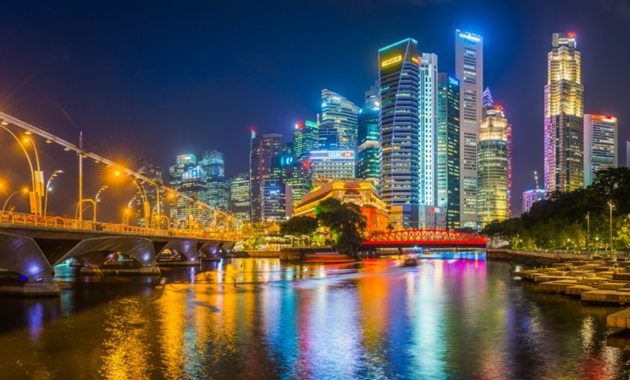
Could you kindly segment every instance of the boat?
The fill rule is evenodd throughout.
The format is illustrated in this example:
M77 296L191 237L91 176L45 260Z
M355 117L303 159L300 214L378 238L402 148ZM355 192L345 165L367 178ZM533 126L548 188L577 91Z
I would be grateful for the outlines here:
M402 266L407 267L413 267L418 266L418 261L415 255L409 255L404 258L404 260Z

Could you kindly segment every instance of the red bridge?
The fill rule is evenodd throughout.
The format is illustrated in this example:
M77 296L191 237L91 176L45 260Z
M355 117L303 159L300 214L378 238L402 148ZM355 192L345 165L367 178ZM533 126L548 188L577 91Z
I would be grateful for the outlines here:
M475 234L442 230L398 230L380 233L371 236L361 244L361 249L367 250L371 250L379 248L386 248L409 247L416 246L424 248L486 248L487 241L485 237Z

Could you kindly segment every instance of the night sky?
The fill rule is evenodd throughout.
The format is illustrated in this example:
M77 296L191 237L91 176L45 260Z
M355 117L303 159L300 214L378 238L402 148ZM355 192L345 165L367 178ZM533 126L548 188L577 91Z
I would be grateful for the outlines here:
M484 35L484 86L490 86L496 103L503 105L513 129L514 210L520 211L520 192L534 186L533 171L539 170L542 185L543 155L543 87L546 82L546 65L553 32L577 32L579 49L582 53L582 76L585 89L585 112L619 116L620 124L620 161L625 162L625 141L630 134L630 78L626 72L630 57L630 4L625 0L557 1L458 1L400 0L236 1L174 2L60 2L52 8L48 1L1 4L0 43L0 110L77 143L79 129L84 132L87 150L130 164L141 156L167 169L177 154L213 149L224 152L227 175L248 170L249 128L254 126L262 133L281 132L288 142L294 123L304 119L314 120L320 105L320 92L324 87L337 92L362 105L365 91L377 78L377 49L407 37L416 38L421 51L439 54L439 71L454 72L454 32L456 28ZM76 156L40 142L40 158L47 174L60 167L68 172L60 180L62 194L50 202L61 213L71 212L58 203L76 198ZM0 177L14 184L29 181L16 154L7 157L12 148L9 140L0 134L2 146ZM86 193L95 192L106 177L98 167L86 171ZM133 193L132 184L111 193L122 198Z

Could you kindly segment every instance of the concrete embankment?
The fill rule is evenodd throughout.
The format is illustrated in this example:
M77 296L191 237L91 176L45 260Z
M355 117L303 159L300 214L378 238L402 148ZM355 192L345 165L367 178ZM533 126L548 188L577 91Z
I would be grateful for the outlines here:
M566 261L579 259L588 260L588 256L569 253L556 253L533 251L520 251L504 249L487 249L487 258L490 259L506 261L512 262L529 266L544 266L556 263L560 263Z
M511 277L534 282L538 291L542 292L559 293L571 296L578 296L583 302L622 305L630 305L630 262L622 261L608 261L596 259L597 260L567 260L562 262L554 263L550 266L541 268L528 269L512 272Z

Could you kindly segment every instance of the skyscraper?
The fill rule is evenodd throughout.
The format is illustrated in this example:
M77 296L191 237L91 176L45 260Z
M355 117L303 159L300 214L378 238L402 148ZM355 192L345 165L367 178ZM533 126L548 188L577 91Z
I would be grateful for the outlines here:
M250 221L251 202L250 201L250 190L249 175L246 173L238 173L230 178L230 210L236 218L243 222Z
M479 127L482 117L483 85L483 36L456 30L455 46L456 66L456 75L460 82L460 195L461 227L472 228L477 228L477 146Z
M379 135L378 128L380 105L378 98L378 86L372 86L365 94L365 103L359 114L358 121L358 154L357 158L358 162L357 177L368 180L377 185L380 179L379 158Z
M626 167L630 167L630 136L626 141Z
M315 151L311 152L310 161L310 166L313 183L321 182L332 179L351 180L355 178L355 168L356 164L354 151L350 150L342 151L336 150L334 151Z
M200 200L200 195L205 194L207 190L207 176L204 170L198 162L195 154L183 154L176 157L176 164L171 165L169 169L170 179L170 186L176 190L190 197ZM170 199L170 217L172 226L182 228L191 228L201 219L203 210L192 206L190 202L184 199L175 197Z
M595 177L595 172L599 170L618 166L618 148L617 137L618 126L616 117L591 114L584 114L584 186L591 185Z
M419 177L419 114L420 57L418 55L417 41L408 38L378 50L380 99L381 107L379 122L381 182L380 182L382 199L390 210L391 222L394 227L410 228L418 226L417 222Z
M545 101L544 116L544 185L547 193L558 191L564 192L578 189L582 187L584 182L583 145L583 86L581 82L581 53L577 49L575 33L564 34L555 32L552 39L552 50L548 55L548 80L544 90Z
M478 197L478 218L482 227L495 220L503 221L510 217L511 164L510 149L511 127L506 118L502 107L497 105L493 108L485 108L485 116L480 125L478 155L478 183L477 187Z
M251 222L262 222L263 180L271 177L272 159L282 153L282 134L271 134L257 135L254 129L251 133L250 166L250 189L251 211Z
M320 146L319 149L324 149L331 150L335 149L342 150L351 150L356 151L357 145L357 121L359 109L355 104L344 97L330 90L324 89L321 93L322 100L320 130L330 135L331 130L336 131L337 137L337 146Z
M420 110L419 152L420 156L419 191L419 205L424 206L436 206L436 141L435 137L437 120L436 116L437 110L437 94L438 58L436 54L428 53L423 53L421 57L420 68L419 106Z
M438 207L447 209L446 214L446 229L456 229L460 227L460 113L459 105L460 97L460 83L457 78L446 73L438 74L437 127L436 140L437 138L436 176L437 186L436 201Z
M318 149L318 126L316 122L305 120L306 121L297 123L293 132L293 151L295 159L300 163L307 159L308 159L310 152Z
M200 165L206 173L207 182L205 194L200 194L198 199L213 207L224 210L229 210L229 181L226 181L224 177L224 162L223 153L215 150L211 150L209 151L204 151L201 155Z

